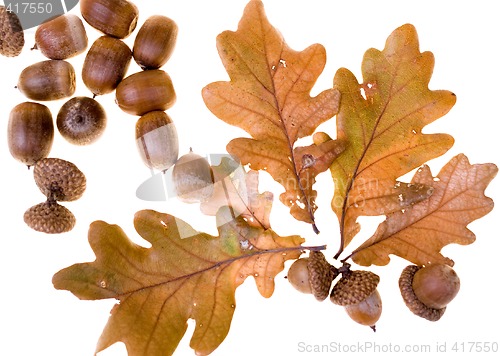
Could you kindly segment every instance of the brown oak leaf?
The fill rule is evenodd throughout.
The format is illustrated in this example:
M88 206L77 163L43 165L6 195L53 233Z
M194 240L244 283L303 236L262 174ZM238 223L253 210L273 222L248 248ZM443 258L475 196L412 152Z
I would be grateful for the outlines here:
M361 215L384 215L394 211L394 196L390 194L398 178L432 159L445 153L453 145L454 139L448 134L425 134L421 132L425 126L446 114L452 107L456 100L454 93L443 90L430 90L428 86L434 66L434 58L431 52L420 52L416 30L412 25L406 24L397 29L388 37L384 50L370 49L365 53L362 64L363 84L359 83L351 72L344 68L338 70L334 79L334 87L340 91L342 99L337 119L338 139L348 142L346 149L333 163L330 169L335 183L335 190L332 206L340 221L342 245L337 257L359 231L359 226L356 220ZM405 186L401 185L399 194L407 195ZM409 199L409 206L419 200ZM409 186L410 191L416 188ZM425 193L421 198L426 199Z
M97 344L96 353L119 341L125 343L129 356L163 356L172 354L186 331L188 319L194 319L196 325L190 344L197 354L204 355L210 353L218 347L228 333L236 304L234 291L249 276L254 277L261 296L270 297L274 290L274 277L283 270L285 261L298 258L301 253L302 238L298 236L280 237L270 229L250 227L241 217L231 220L230 208L222 208L217 215L225 215L229 223L219 227L219 236L213 236L196 231L185 222L170 215L148 210L137 212L133 221L137 232L152 245L149 249L134 244L119 226L97 221L91 224L88 236L90 244L96 255L95 262L75 264L56 273L53 278L55 288L68 290L81 299L94 300L114 297L120 301L112 310L109 320Z
M446 263L453 267L453 261L443 256L440 252L443 247L452 243L466 245L475 241L475 234L466 228L469 223L485 215L493 209L493 201L483 194L490 181L496 176L498 169L494 164L480 164L470 165L466 155L460 154L452 159L441 171L436 178L433 177L428 166L424 166L418 170L411 183L427 185L433 188L433 194L427 199L403 210L389 215L385 221L380 225L374 235L353 252L352 257L354 262L367 266L372 264L385 265L389 262L389 254L397 255L418 265L425 265L431 263Z
M207 85L202 92L205 103L214 115L229 124L240 127L250 134L252 138L236 138L229 142L227 149L230 154L237 157L244 165L249 164L252 169L266 171L286 189L280 196L280 201L290 208L290 212L296 219L314 224L315 201L316 193L312 188L317 174L327 170L331 163L343 149L343 144L337 141L324 143L320 148L313 145L306 147L293 147L298 139L312 135L318 126L337 114L340 96L337 88L325 90L315 97L310 97L310 92L326 64L326 53L323 45L315 44L300 52L291 49L285 42L282 36L268 21L261 1L252 0L248 3L236 32L226 31L217 36L217 48L224 66L230 78L230 82L217 82Z

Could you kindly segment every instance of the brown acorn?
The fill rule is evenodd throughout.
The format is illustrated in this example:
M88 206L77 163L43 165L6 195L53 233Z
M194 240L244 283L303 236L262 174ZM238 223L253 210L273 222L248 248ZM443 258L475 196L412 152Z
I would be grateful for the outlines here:
M61 60L46 60L31 65L25 68L20 74L17 86L20 91L29 99L39 101L43 101L56 100L72 96L76 88L76 78L73 66L68 62Z
M44 158L36 163L34 170L34 177L36 184L48 200L59 201L73 201L79 199L86 189L86 179L84 174L71 162L56 158Z
M35 33L35 37L36 49L40 50L43 55L50 59L66 59L77 55L83 52L88 47L88 40L85 28L81 19L77 16L73 14L64 14L39 25Z
M0 5L0 54L7 57L16 57L21 53L25 43L23 28L17 15L13 12L6 9L5 6Z
M306 294L313 294L318 301L326 299L330 291L332 282L338 274L337 269L330 265L326 260L322 252L318 251L311 251L309 257L301 258L295 261L290 267L287 274L287 278L291 285L297 290Z
M432 308L426 305L421 301L419 299L415 293L413 287L414 276L422 267L414 265L410 265L405 267L402 272L398 282L399 286L404 302L411 312L418 316L430 321L438 321L444 314L446 310L446 306L436 309L437 308Z
M177 36L178 28L175 22L166 16L158 15L153 15L146 20L139 30L135 39L133 49L133 58L142 69L158 69L166 63L170 57L174 49Z
M121 81L116 88L116 102L121 109L128 114L141 116L151 111L164 111L171 107L175 102L176 98L176 94L171 79L167 73L161 70L149 70L132 74Z
M107 35L122 39L128 37L136 27L139 15L139 11L136 5L129 1L125 0L80 0L80 10L83 17L88 24Z
M335 304L343 306L360 303L368 297L375 291L380 279L380 277L373 272L361 270L348 270L342 274L342 278L334 285L329 299Z
M96 141L103 133L106 127L107 119L106 113L103 107L95 99L83 96L70 98L60 109L57 116L56 123L60 134L69 142L76 145L87 145Z
M136 123L136 132L135 134L137 147L141 158L144 163L148 168L163 171L167 170L174 165L178 158L179 148L179 143L176 128L170 117L163 111L152 111L142 116Z
M82 80L89 90L95 95L101 95L109 93L116 89L116 88L125 75L129 66L132 57L132 53L130 49L122 40L108 36L101 36L94 42L88 51L85 58L82 69Z
M68 209L54 201L47 200L46 202L38 204L27 210L24 214L24 221L29 227L37 231L52 234L64 233L72 230L76 222L76 218Z
M52 115L48 107L40 103L28 102L17 104L10 112L7 133L8 145L11 155L17 160L27 165L28 167L33 165L39 160L48 156L52 147L54 136L54 127Z
M382 301L379 293L376 288L369 296L359 303L346 305L344 308L347 313L352 320L362 325L370 326L374 332L375 330L375 324L379 319L382 313Z
M312 288L309 282L310 277L308 265L309 261L309 257L303 257L294 261L290 267L287 273L287 279L290 284L297 290L302 293L308 294L312 294Z
M214 178L212 169L206 159L194 153L190 149L190 152L180 157L178 161L175 164L172 173L172 178L178 199L186 203L199 203L207 200L212 196L214 188Z
M425 266L416 272L413 277L412 287L415 294L420 301L429 307L435 309L439 309L448 305L458 294L460 287L460 280L456 272L448 264L434 263Z

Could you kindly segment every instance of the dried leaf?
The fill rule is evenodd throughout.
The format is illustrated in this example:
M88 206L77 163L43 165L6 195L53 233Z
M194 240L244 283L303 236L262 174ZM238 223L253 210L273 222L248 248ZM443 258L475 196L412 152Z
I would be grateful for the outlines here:
M269 218L273 201L273 194L267 191L262 193L258 192L259 178L259 172L250 170L248 173L238 162L224 156L218 166L212 166L212 170L214 175L214 190L212 195L209 200L201 203L200 208L204 214L215 216L220 207L231 206L234 216L242 216L249 225L255 227L270 228Z
M223 341L228 332L236 304L234 291L249 276L253 276L261 296L270 297L274 290L274 276L284 269L284 261L297 258L301 255L300 245L304 240L298 236L279 237L271 229L252 228L241 218L231 221L229 208L219 210L218 218L232 222L219 227L219 238L195 231L186 223L170 215L148 210L137 212L134 221L136 230L143 238L151 243L151 248L145 248L132 243L120 227L97 221L91 224L89 232L89 242L96 255L95 262L76 264L58 272L53 278L55 288L68 290L81 299L94 299L115 298L119 300L112 310L110 318L98 342L96 352L102 351L114 343L121 341L125 343L129 355L134 356L172 355L187 329L187 319L195 319L196 325L190 345L200 355L209 354Z
M482 164L470 165L466 155L457 155L441 171L434 179L428 166L419 169L413 178L412 183L425 185L433 188L433 193L430 198L401 211L391 214L378 228L374 235L352 253L353 261L359 264L367 266L372 264L383 265L389 263L389 254L394 254L404 258L418 265L424 265L430 263L446 263L452 266L453 261L443 256L440 252L443 247L452 243L466 245L475 241L475 234L466 228L469 223L485 215L493 209L493 201L483 194L490 181L496 176L498 169L494 164Z
M319 149L315 146L297 148L293 147L298 139L312 135L318 126L335 115L338 111L339 93L336 89L325 90L315 97L310 97L310 92L325 65L326 55L324 47L316 43L300 52L295 51L288 47L283 38L275 28L270 24L265 15L262 2L253 0L249 2L236 32L226 31L220 34L217 39L217 46L222 61L231 81L211 83L202 90L203 98L208 108L220 119L232 125L240 127L250 134L252 138L235 138L227 146L228 153L237 157L243 165L250 164L250 169L266 171L286 189L280 197L281 202L290 208L290 212L296 219L314 224L315 199L316 193L312 188L316 175L327 169L335 158L343 149L342 143L336 141L323 144ZM304 167L303 161L310 162Z
M444 90L432 91L428 87L434 64L434 58L431 52L420 52L416 29L411 25L407 24L395 30L387 40L383 52L372 48L365 53L362 66L364 82L360 85L353 74L346 69L339 69L334 78L335 87L341 92L342 101L337 118L338 138L347 142L347 148L332 164L331 171L335 184L335 190L332 206L340 221L343 247L347 246L359 230L356 220L360 215L379 215L393 212L394 200L391 194L397 178L420 166L429 160L445 153L453 144L453 138L445 134L423 134L422 130L425 126L446 114L457 101L453 93ZM377 198L375 204L364 204L363 209L359 209L361 202ZM397 194L407 194L403 190Z

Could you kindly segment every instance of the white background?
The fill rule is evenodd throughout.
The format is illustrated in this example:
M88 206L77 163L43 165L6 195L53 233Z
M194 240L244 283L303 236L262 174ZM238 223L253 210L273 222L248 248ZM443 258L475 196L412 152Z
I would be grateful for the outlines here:
M32 231L23 222L23 211L45 199L35 185L30 171L10 156L6 140L8 115L13 106L26 100L15 87L19 73L25 66L44 59L40 53L29 49L33 44L34 29L26 31L26 47L18 58L0 58L0 118L3 127L0 142L2 200L0 258L0 355L19 356L30 355L91 356L115 300L81 301L68 292L54 290L51 281L53 273L74 263L93 261L94 256L87 242L87 226L96 219L119 224L135 242L145 244L133 230L132 217L137 210L148 208L176 214L201 230L216 234L214 220L201 216L193 206L186 207L174 200L166 202L144 202L135 197L136 188L151 175L139 158L134 141L135 117L121 112L114 103L114 93L98 98L108 112L108 127L98 143L85 147L75 147L66 142L57 132L51 155L74 162L87 175L88 189L80 200L65 204L77 216L77 225L71 233L51 236ZM335 70L347 66L361 81L360 68L363 53L370 47L382 49L388 34L404 23L416 25L422 50L431 50L437 59L430 89L451 89L459 99L450 113L427 128L424 132L448 132L456 138L456 144L446 155L429 163L434 174L457 153L465 152L473 163L498 162L498 115L499 50L497 12L493 1L472 2L440 1L403 2L399 1L287 1L265 0L265 8L271 23L280 30L291 47L299 51L317 41L327 47L328 63L314 90L314 94L331 86ZM498 210L470 225L478 240L470 246L448 246L443 253L456 261L455 269L461 278L462 289L439 322L432 323L414 316L404 307L397 285L400 270L408 263L394 256L389 266L371 268L381 276L380 289L385 309L375 332L352 322L341 308L326 301L319 303L313 297L295 292L281 274L276 279L276 292L270 299L261 298L251 278L236 291L237 307L229 335L213 355L303 355L298 346L300 341L308 345L338 343L355 346L368 341L383 347L430 345L434 354L437 343L446 346L449 354L454 343L483 342L500 342L497 325L500 315L498 304ZM141 25L148 16L158 13L171 17L179 26L178 42L173 56L164 68L171 76L178 95L177 103L168 111L177 126L182 154L192 147L198 154L223 153L228 141L245 133L218 120L204 106L200 93L202 87L213 81L228 79L215 48L215 36L226 29L235 30L247 1L241 0L193 1L179 0L150 0L139 4ZM329 244L327 255L331 258L338 248L338 222L329 206L333 185L328 173L323 173L315 187L319 192L317 222L321 234L316 237L309 225L296 222L277 200L272 215L272 226L281 235L302 234L310 245ZM193 328L191 324L177 351L177 355L192 355L188 345ZM363 231L352 244L354 249L376 226L363 220ZM281 188L262 173L262 189L268 189L279 195ZM105 355L126 355L125 347L119 343L100 354ZM486 193L493 198L500 199L498 180L494 181ZM80 74L84 54L69 60ZM79 77L76 95L91 95ZM48 103L54 116L65 100ZM335 126L332 121L320 128L335 136ZM87 26L90 43L101 34ZM128 74L140 69L132 62ZM136 32L125 41L131 46ZM355 349L342 354L359 354Z

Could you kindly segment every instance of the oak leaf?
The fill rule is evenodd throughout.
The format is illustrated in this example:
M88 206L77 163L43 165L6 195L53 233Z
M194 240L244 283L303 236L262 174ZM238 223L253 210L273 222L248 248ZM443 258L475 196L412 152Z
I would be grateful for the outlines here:
M227 157L223 157L219 165L211 167L214 177L214 191L210 198L200 204L200 209L204 214L215 216L218 210L224 206L231 206L234 216L242 216L250 226L259 227L266 229L270 228L270 223L269 218L271 211L274 195L268 191L261 193L258 191L259 181L259 172L251 170L247 172L241 165L232 159Z
M384 50L370 49L365 53L362 65L363 83L360 84L352 73L344 68L338 70L334 79L334 87L340 91L342 99L337 119L337 138L346 142L346 150L335 160L330 168L335 184L335 189L332 208L339 217L342 242L341 250L348 245L360 229L356 221L359 216L385 215L394 211L394 197L391 193L397 178L424 164L429 160L445 153L453 145L454 139L448 134L425 134L421 132L425 126L446 114L452 107L456 100L454 93L443 90L430 90L428 86L434 66L434 58L431 52L419 52L419 43L415 28L409 23L395 30L387 39ZM408 202L414 204L419 199Z
M152 244L150 248L141 247L132 242L119 226L97 221L91 224L88 236L90 244L96 255L95 262L75 264L56 273L53 278L55 288L68 290L81 299L94 300L114 297L120 301L112 310L109 320L97 344L96 352L100 352L116 342L123 341L130 356L172 355L186 331L188 319L195 319L196 325L190 345L199 355L209 354L222 342L228 333L236 304L234 291L249 276L254 277L261 296L270 297L274 290L274 277L283 270L285 261L298 258L301 253L300 245L304 240L298 236L280 237L270 229L250 227L242 218L231 219L230 209L222 208L216 217L231 222L220 227L218 237L195 231L186 223L170 215L148 210L136 212L134 224L139 235Z
M493 207L493 201L483 194L490 181L496 176L498 169L494 164L479 164L471 165L465 155L461 154L452 159L434 179L428 166L424 166L418 170L411 183L427 185L433 188L432 196L425 200L403 210L389 215L385 221L380 225L374 235L353 252L352 257L354 262L367 266L372 264L383 265L389 263L389 254L395 254L418 265L425 265L429 263L446 263L453 267L453 261L443 256L440 252L443 247L452 243L466 245L475 241L475 234L466 228L469 223L489 213Z
M207 85L202 92L204 102L214 115L227 123L244 129L253 138L235 138L227 146L227 151L254 170L265 170L286 189L280 196L280 201L290 208L290 212L296 219L314 224L315 201L316 193L312 188L317 174L327 170L331 163L344 147L341 142L325 142L322 146L294 147L298 139L312 135L318 126L337 114L339 102L339 91L333 88L323 91L315 97L310 97L310 92L326 64L326 53L323 45L315 44L300 52L291 49L277 30L271 25L266 17L262 2L254 0L248 3L236 32L226 31L217 36L217 48L224 66L230 78L230 82L217 82Z

